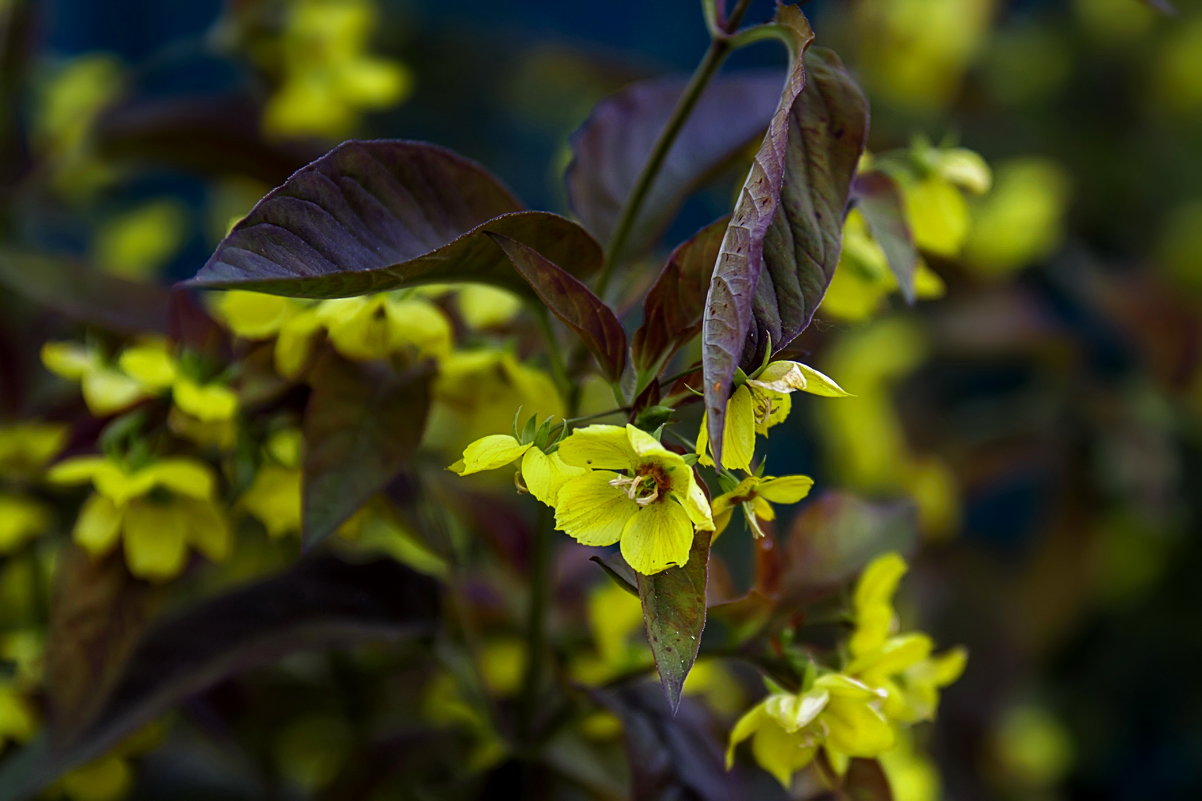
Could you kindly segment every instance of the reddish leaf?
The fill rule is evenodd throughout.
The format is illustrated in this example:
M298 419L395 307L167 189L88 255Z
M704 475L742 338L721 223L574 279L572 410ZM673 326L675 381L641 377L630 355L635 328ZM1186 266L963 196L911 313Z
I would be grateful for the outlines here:
M630 238L627 255L648 249L671 221L684 199L708 178L743 153L765 130L780 97L780 72L754 72L717 79L705 90L674 142L652 186ZM565 177L570 207L594 235L606 241L611 236L622 209L686 85L682 79L658 79L633 85L600 102L572 140L573 159Z
M525 243L573 274L584 275L600 267L600 247L581 227L564 218L546 212L519 212L519 202L485 169L446 150L428 144L383 140L346 142L294 174L284 185L267 194L222 242L191 284L207 288L239 288L300 297L325 298L357 295L431 282L474 281L494 284L529 297L534 293L486 233L497 233Z
M777 13L778 26L790 34L794 63L779 107L743 187L721 247L705 309L702 352L710 443L715 455L720 455L726 405L736 367L754 367L769 347L778 350L788 345L809 323L838 263L842 225L855 168L864 146L867 129L866 100L837 57L827 50L802 55L814 37L803 14L794 6L780 6Z
M0 765L0 801L23 801L51 783L63 773L102 754L182 700L230 676L300 650L326 648L433 633L439 616L437 582L388 559L353 565L325 556L304 561L284 573L207 601L153 626L131 651L108 691L96 687L98 711L77 737L57 748L44 737L37 739Z
M384 363L351 363L330 352L319 363L311 380L313 391L304 417L303 542L309 548L326 538L397 474L421 441L430 400L431 369L424 365L401 373Z
M673 711L679 706L682 686L696 659L706 621L706 584L711 536L710 532L697 530L688 563L681 567L670 568L651 576L637 575L638 589L642 604L646 634L669 706Z
M634 364L639 371L655 374L673 355L700 331L704 303L728 218L724 218L704 228L673 251L655 284L650 289L644 302L644 321L634 335L632 349Z
M578 335L596 359L605 377L612 382L620 378L625 367L627 342L625 331L611 309L584 284L529 246L508 237L489 232L489 237L495 241L509 258L516 270L551 312Z

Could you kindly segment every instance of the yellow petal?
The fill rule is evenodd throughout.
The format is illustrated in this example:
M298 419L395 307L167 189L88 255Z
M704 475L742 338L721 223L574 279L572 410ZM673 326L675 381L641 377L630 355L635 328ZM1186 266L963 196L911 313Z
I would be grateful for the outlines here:
M784 693L770 696L765 703L766 712L788 733L796 732L813 721L827 705L830 695L828 691L820 689L814 689L801 694Z
M73 801L117 801L126 797L132 783L132 773L126 760L117 756L107 755L72 770L63 776L61 780L62 791Z
M110 460L103 456L80 456L66 459L53 466L47 471L46 478L52 483L66 485L82 484L94 481L96 476L100 473L118 469Z
M827 747L851 756L868 758L877 756L893 747L895 740L893 727L880 711L865 701L832 695L831 700L823 714L822 721L827 731Z
M752 738L752 753L758 764L773 776L786 790L790 787L793 775L811 762L815 754L816 748L812 738L801 732L790 734L774 723L767 723L758 728Z
M100 366L100 360L94 352L80 344L71 342L47 342L42 346L40 354L43 365L50 371L62 377L73 380L80 380L84 375Z
M198 499L208 499L213 496L215 479L212 471L208 466L190 459L180 458L161 459L139 472L139 477L145 476L156 486L162 486L182 495Z
M319 308L319 313L325 323L331 344L344 356L353 360L372 360L385 358L392 352L394 345L389 322L386 317L384 296L370 296L323 301Z
M558 452L565 463L580 467L609 470L630 468L637 455L631 444L630 436L624 426L594 424L574 431L560 443Z
M456 296L456 303L467 325L472 328L486 328L501 325L513 319L521 309L521 300L514 294L491 286L479 284L468 284L461 287Z
M118 361L118 366L122 371L149 390L157 392L167 389L175 381L177 374L176 364L165 343L153 342L127 348L121 355Z
M608 471L590 471L564 483L559 492L556 510L556 527L584 545L603 546L618 542L627 523L640 507L626 495L625 491L610 484L619 475Z
M803 390L807 393L824 397L854 397L841 387L831 378L809 366L797 362L797 366L806 379L806 384Z
M301 525L302 506L301 473L299 469L268 464L260 468L254 480L238 503L262 524L270 537L276 538L289 533L299 532Z
M692 468L686 464L682 464L671 472L672 478L672 494L682 505L689 519L697 529L710 531L714 530L715 526L709 502L703 490L697 482Z
M387 315L389 344L391 352L411 346L421 355L436 358L447 356L452 347L452 331L450 323L445 314L435 305L425 300L410 299L401 301L390 300L384 307Z
M232 420L238 410L238 397L229 387L215 383L200 385L190 379L182 378L174 383L173 396L176 407L203 422L218 422Z
M814 483L812 477L801 475L775 477L762 480L757 487L757 494L772 503L785 504L796 503L808 495Z
M919 633L912 633L889 638L878 650L857 656L847 667L847 672L862 676L867 683L874 684L876 677L885 678L901 672L927 658L933 647L933 642L929 636Z
M903 185L903 197L906 216L918 247L935 254L952 258L958 255L968 232L969 224L969 214L967 205L959 190L943 177L933 174L921 181Z
M190 499L181 499L176 501L187 526L187 541L202 554L212 561L218 562L226 559L230 553L232 542L232 534L225 516L217 506L210 501Z
M547 455L537 448L529 448L523 456L521 467L522 478L526 487L535 498L546 505L555 507L560 489L567 481L587 472L582 468L566 464L557 452Z
M171 503L158 503L136 499L126 510L124 525L124 546L126 562L131 573L138 577L153 581L165 581L178 575L183 570L186 554L187 524L178 505Z
M788 393L798 390L805 390L807 381L806 376L802 371L800 362L781 360L769 363L764 368L754 379L749 379L747 383L752 386L781 393Z
M249 339L267 339L278 333L284 325L300 308L296 301L289 298L261 293L235 290L221 293L215 304L215 311L230 330L238 336Z
M461 476L498 468L511 463L531 448L531 444L521 444L512 435L492 434L470 443L463 452L462 467L458 469L451 468Z
M754 456L756 425L754 406L751 390L745 386L739 386L728 402L724 427L723 452L722 463L725 468L732 469L750 470L751 462Z
M986 161L976 152L963 148L951 148L953 149L935 151L935 168L942 176L953 184L974 194L986 194L992 185L992 173Z
M0 554L10 553L30 539L44 532L50 523L46 508L29 499L0 493Z
M639 457L652 456L678 456L663 446L655 437L631 424L627 424L625 428L630 447Z
M756 417L756 432L767 437L769 429L787 419L791 409L791 398L789 394L756 389L752 393Z
M0 743L7 739L23 742L31 738L37 731L38 721L33 707L17 687L7 683L0 685Z
M888 552L877 557L866 567L855 588L853 598L853 605L857 610L876 604L886 604L890 603L900 580L907 570L907 566L903 558L898 553Z
M771 721L767 719L764 702L753 707L740 717L730 732L726 754L726 766L728 770L733 767L735 752L738 744L750 737L762 726L771 725Z
M666 498L638 509L629 519L621 533L620 547L623 556L635 571L644 575L652 575L673 566L681 566L687 563L693 540L694 528L688 514L682 506Z
M300 375L309 360L312 351L313 337L322 324L316 309L307 309L287 319L282 326L275 344L274 355L275 368L282 377L293 380Z
M86 404L91 412L97 416L107 416L123 409L148 396L145 388L136 380L122 373L107 367L102 367L85 374L82 379L81 389Z
M107 497L96 492L89 497L82 507L73 532L73 540L95 557L111 551L117 540L120 532L123 515L122 510Z

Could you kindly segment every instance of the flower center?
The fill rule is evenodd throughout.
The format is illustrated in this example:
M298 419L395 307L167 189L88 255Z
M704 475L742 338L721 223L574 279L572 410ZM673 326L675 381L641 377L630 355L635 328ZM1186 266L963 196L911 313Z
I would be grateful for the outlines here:
M660 465L652 463L639 466L634 476L620 476L610 481L610 485L624 489L628 497L642 507L647 506L665 497L670 489L670 480Z

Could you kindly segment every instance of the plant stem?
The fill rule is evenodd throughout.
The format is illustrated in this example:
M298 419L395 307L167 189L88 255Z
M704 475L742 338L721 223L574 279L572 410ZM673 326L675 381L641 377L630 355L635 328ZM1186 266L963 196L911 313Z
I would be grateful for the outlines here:
M702 60L694 72L671 114L621 211L618 221L605 250L605 258L596 293L603 297L627 245L635 223L652 186L662 167L667 155L705 88L713 77L731 48L727 36L716 36L712 40ZM746 2L741 2L740 6L745 12ZM736 14L741 18L742 12L736 9Z
M545 507L533 532L531 560L531 579L527 626L527 643L528 647L522 695L523 723L522 737L528 742L535 739L537 731L536 720L539 712L543 662L546 656L546 619L551 593L551 543L552 529L551 510Z
M554 381L566 401L573 392L573 388L570 382L566 365L559 343L552 328L546 307L538 303L532 303L531 307L534 311L546 342L551 373Z

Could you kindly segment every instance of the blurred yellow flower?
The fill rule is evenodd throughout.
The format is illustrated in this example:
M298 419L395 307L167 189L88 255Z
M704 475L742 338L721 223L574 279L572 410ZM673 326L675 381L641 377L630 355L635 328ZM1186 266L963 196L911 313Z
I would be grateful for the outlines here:
M85 503L76 522L73 535L75 542L96 557L112 551L119 540L123 541L126 563L135 576L153 581L167 581L182 572L190 545L212 560L221 561L228 556L231 546L231 533L224 514L216 500L214 474L207 465L187 458L165 458L131 470L107 457L73 457L57 464L48 473L48 480L60 484L91 483L96 490Z
M64 447L70 433L69 427L63 424L25 420L14 424L0 426L0 476L14 478L27 478L37 473Z
M19 496L0 492L0 554L11 553L31 539L44 533L50 524L51 518L49 511L45 506L33 500Z
M751 737L752 755L761 767L770 773L787 789L794 774L812 762L820 747L825 749L835 769L852 757L873 758L892 748L895 741L894 728L880 710L880 694L859 681L842 674L830 672L817 677L810 688L798 693L776 692L768 696L739 719L731 731L726 757L728 769L733 765L735 750L739 743Z

